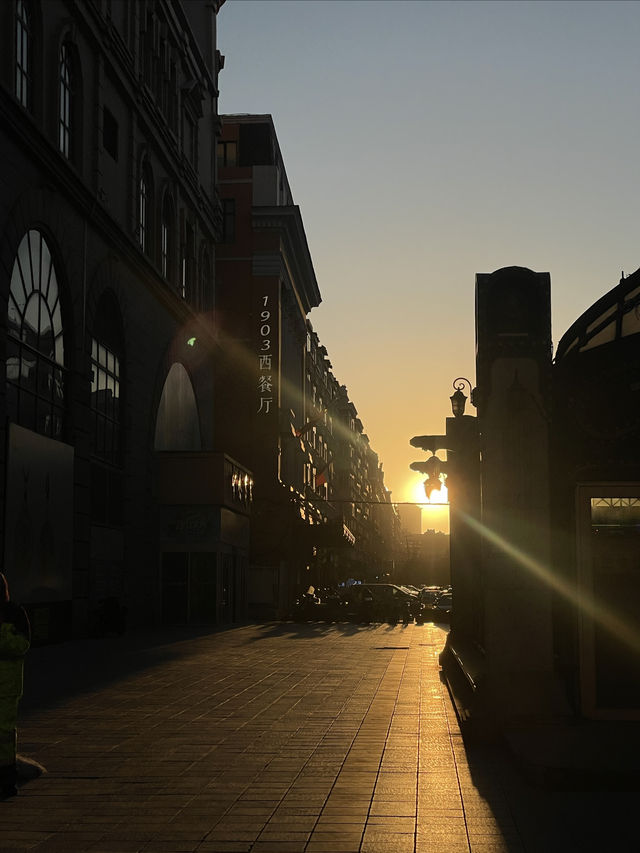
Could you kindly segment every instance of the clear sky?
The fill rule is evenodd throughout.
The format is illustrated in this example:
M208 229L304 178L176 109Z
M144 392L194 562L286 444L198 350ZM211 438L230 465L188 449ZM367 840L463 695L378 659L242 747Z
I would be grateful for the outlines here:
M337 380L346 385L385 471L385 481L396 501L414 501L421 476L408 470L410 462L427 456L409 445L412 435L443 432L455 377L475 378L474 299L475 274L514 264L551 273L554 347L570 324L600 296L640 265L640 51L640 2L474 0L227 0L218 17L218 47L227 59L220 77L220 112L272 114L295 202L300 206L323 302L309 317L329 354ZM436 508L429 510L426 526L441 526Z

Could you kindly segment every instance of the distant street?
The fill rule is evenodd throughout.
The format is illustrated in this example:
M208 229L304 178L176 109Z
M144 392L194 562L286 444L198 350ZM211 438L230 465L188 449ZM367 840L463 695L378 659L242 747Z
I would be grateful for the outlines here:
M25 785L17 798L0 804L0 851L26 850L107 853L200 851L204 853L287 853L507 853L634 849L622 846L596 846L598 823L608 826L615 839L632 812L637 794L549 792L528 789L497 750L478 750L467 757L447 691L439 677L438 658L446 633L438 626L340 625L275 623L208 634L139 635L46 647L30 652L19 751L45 764L48 774Z

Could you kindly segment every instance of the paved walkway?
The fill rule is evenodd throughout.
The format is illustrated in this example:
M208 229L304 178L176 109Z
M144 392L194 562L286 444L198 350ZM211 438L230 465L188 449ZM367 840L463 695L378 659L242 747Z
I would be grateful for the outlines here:
M340 625L276 623L207 634L137 634L118 639L92 640L33 650L29 655L19 751L45 765L47 774L23 786L19 797L0 804L0 851L61 851L103 853L168 852L232 853L529 853L639 850L640 840L625 841L626 824L636 817L638 793L548 792L528 788L497 749L466 752L445 686L439 678L438 656L446 636L439 626Z

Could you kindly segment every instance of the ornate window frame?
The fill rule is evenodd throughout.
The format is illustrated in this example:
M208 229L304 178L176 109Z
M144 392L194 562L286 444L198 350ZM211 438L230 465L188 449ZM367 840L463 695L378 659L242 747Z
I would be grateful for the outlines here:
M53 255L45 236L40 230L33 228L27 231L20 242L13 264L8 304L8 324L6 371L7 391L7 409L11 420L40 434L62 440L64 427L66 371L64 365L64 344L59 282Z

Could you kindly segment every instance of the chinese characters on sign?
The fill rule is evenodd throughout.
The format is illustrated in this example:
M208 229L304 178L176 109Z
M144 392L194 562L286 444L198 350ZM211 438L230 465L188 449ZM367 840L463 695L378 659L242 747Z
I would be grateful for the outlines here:
M269 301L269 295L261 296L261 304L259 332L259 339L260 343L258 357L258 398L259 402L257 413L269 414L273 401L272 359L273 357L271 343L271 313L268 309Z

